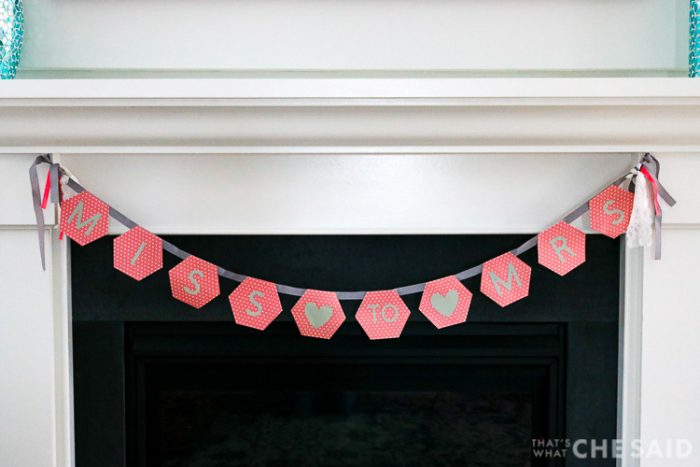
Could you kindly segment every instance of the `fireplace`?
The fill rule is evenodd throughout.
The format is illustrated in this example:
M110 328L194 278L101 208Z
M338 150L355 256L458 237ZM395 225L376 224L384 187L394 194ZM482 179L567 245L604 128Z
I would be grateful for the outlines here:
M532 448L533 440L612 439L616 437L620 280L619 242L599 236L587 237L587 262L563 279L538 265L535 251L522 256L533 269L531 297L502 309L478 292L478 277L464 282L475 293L467 323L437 331L418 311L419 294L404 297L412 314L400 340L369 341L352 317L358 302L343 302L348 320L330 342L300 337L289 312L295 298L281 296L285 311L264 333L234 325L226 297L236 283L222 280L222 296L199 311L170 298L167 275L162 271L138 283L112 269L112 238L106 238L84 248L72 247L73 329L76 459L77 467L112 465L162 466L263 465L355 466L360 465L513 465L613 465L614 460L586 460L536 457ZM520 244L525 236L513 235L373 236L178 236L171 239L183 248L235 270L279 282L330 289L385 288L442 276L489 258ZM176 264L176 259L166 256L165 270Z

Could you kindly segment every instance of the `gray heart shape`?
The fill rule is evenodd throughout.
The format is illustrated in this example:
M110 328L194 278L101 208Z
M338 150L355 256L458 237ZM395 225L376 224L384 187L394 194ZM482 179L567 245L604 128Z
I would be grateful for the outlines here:
M456 289L450 289L444 296L438 293L433 294L430 300L432 307L445 317L449 317L454 311L457 305L459 297Z
M305 315L311 326L317 329L321 327L329 321L333 313L333 309L329 306L324 306L318 307L314 302L308 302L305 306Z

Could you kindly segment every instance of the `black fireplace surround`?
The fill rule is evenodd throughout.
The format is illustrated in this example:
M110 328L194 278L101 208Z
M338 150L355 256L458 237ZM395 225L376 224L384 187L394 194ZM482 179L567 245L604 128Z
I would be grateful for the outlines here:
M547 458L534 454L533 440L610 440L616 437L620 270L620 243L600 236L587 236L587 262L563 278L537 264L536 250L522 256L532 268L530 296L503 309L478 292L480 277L463 282L474 294L467 323L438 330L418 311L419 294L403 297L412 314L400 339L370 342L353 316L359 302L342 302L347 320L330 342L300 336L289 312L296 298L281 296L284 313L263 332L234 325L227 297L237 284L221 280L222 295L199 311L171 298L167 272L178 260L166 253L164 269L138 283L112 268L112 236L71 250L76 467L323 466L613 466L613 459ZM274 281L323 289L382 289L444 276L495 256L520 244L525 236L425 235L417 236L174 236L168 238L184 249L233 270Z

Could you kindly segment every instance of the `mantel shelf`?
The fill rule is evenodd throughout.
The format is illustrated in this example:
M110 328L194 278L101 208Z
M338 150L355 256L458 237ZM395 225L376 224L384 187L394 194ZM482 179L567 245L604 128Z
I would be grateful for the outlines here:
M0 142L1 152L135 153L348 153L431 154L473 152L626 152L659 151L700 152L700 80L675 78L316 78L73 80L20 80L0 83Z

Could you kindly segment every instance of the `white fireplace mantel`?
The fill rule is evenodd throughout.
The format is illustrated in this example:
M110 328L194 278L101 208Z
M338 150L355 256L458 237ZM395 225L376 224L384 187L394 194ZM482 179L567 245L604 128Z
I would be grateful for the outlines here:
M408 77L398 78L292 77L207 79L19 80L0 85L0 106L3 116L0 134L3 152L130 153L255 153L414 154L482 152L635 152L648 151L697 152L700 148L700 81L675 78L505 78L496 79Z
M700 251L700 195L695 187L700 164L700 81L674 78L521 78L481 79L434 77L377 78L292 76L259 78L115 80L18 80L0 85L0 167L7 183L0 185L0 263L14 266L0 269L0 292L5 310L12 310L0 330L2 375L17 384L0 386L5 422L0 428L0 447L19 465L73 465L72 446L69 261L65 242L59 242L52 215L47 218L48 272L40 271L26 171L36 153L52 153L73 171L87 187L157 233L463 233L536 232L630 164L636 153L654 151L663 163L662 179L680 204L666 215L664 261L652 264L637 251L626 251L621 313L620 436L626 438L669 436L695 438L700 452L698 379L689 380L667 363L672 353L677 368L692 368L700 348L691 330L699 328L694 299L683 291L695 286L687 251ZM664 380L685 403L672 408L658 380ZM275 211L275 215L260 215L238 201L248 199ZM326 183L323 197L307 191L310 179ZM640 459L625 458L623 467L640 466ZM670 293L675 297L673 310L664 307ZM643 460L642 467L662 465Z

